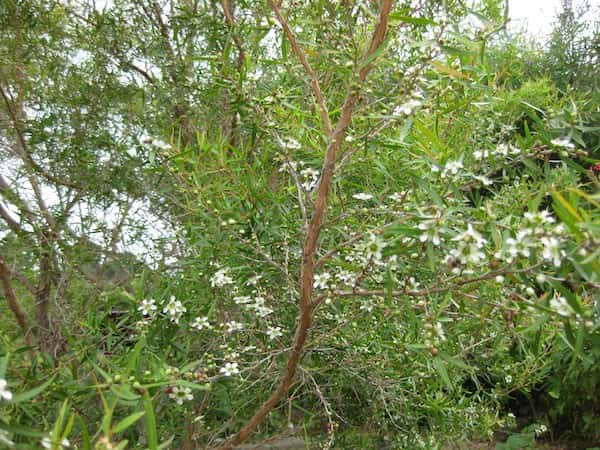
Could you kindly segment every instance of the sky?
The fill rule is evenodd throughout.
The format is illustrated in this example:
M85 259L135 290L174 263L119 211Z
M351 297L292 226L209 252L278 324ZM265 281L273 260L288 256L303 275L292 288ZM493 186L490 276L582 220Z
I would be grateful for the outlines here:
M526 28L531 35L542 37L550 32L557 13L560 9L561 4L561 0L509 0L509 15L511 20L510 27L513 29ZM595 9L596 14L600 14L600 0L589 0L588 2L593 9ZM583 0L573 0L573 4L576 8L584 2Z

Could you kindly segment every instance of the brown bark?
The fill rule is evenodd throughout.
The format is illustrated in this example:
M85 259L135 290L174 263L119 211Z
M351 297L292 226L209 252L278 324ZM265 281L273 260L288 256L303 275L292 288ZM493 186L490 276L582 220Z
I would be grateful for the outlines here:
M244 68L246 57L245 51L241 40L234 30L235 24L235 10L231 0L220 0L226 23L230 31L233 40L238 52L237 61L237 70L241 81L241 78ZM238 115L236 111L233 111L229 128L229 145L233 148L237 146L238 142Z
M4 259L0 255L0 279L2 282L5 298L10 309L14 315L20 328L21 328L26 343L30 346L35 346L35 342L29 322L25 311L19 302L17 298L11 282L11 271L6 264Z
M314 204L313 214L304 245L300 281L300 289L299 314L292 347L281 380L270 396L259 408L255 414L237 433L218 448L222 450L227 450L243 442L254 433L257 427L283 398L293 384L300 359L312 324L314 308L313 298L313 278L317 245L325 213L338 152L351 119L358 94L358 86L351 86L343 105L340 117L336 127L332 129L329 115L318 79L307 60L304 52L297 43L290 27L274 0L267 0L291 43L295 54L299 57L307 73L311 78L314 93L320 108L321 116L327 131L328 145ZM367 60L379 47L384 40L387 32L388 17L394 0L381 0L379 18L369 48L365 53L363 61ZM370 63L360 69L358 76L360 82L365 80L371 68Z

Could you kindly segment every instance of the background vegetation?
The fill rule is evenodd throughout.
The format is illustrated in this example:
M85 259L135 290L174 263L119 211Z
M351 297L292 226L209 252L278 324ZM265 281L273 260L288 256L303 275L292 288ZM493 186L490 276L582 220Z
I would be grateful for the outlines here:
M508 30L505 1L289 1L117 0L103 7L87 1L7 0L0 2L0 306L0 448L227 448L246 440L301 436L310 448L466 448L474 442L492 441L499 449L531 448L541 441L567 440L573 448L591 448L600 442L600 247L600 162L599 23L588 21L566 1L545 43Z

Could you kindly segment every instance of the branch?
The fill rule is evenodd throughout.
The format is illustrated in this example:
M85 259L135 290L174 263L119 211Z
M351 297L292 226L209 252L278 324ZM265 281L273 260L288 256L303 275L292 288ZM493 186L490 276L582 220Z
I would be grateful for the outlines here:
M10 215L8 211L4 208L2 204L0 204L0 218L2 218L6 223L11 230L16 233L18 233L22 230L20 223L13 219Z
M329 114L318 78L307 59L306 55L302 48L299 46L294 33L286 20L283 16L280 7L272 0L267 1L275 13L278 21L291 44L294 54L297 56L311 80L312 87L319 106L320 112L328 138L333 132L333 130Z
M15 317L20 328L22 329L26 343L30 346L35 346L35 344L31 329L28 322L27 316L25 311L18 301L11 283L11 271L5 263L5 261L0 254L0 277L4 290L4 295L8 305Z
M240 84L242 79L242 74L245 63L246 57L245 51L241 40L238 35L234 31L235 22L234 13L234 8L230 0L220 0L221 5L223 10L226 22L235 45L238 51L237 66L237 70L240 77ZM232 148L237 147L237 139L238 117L237 111L234 111L232 115L230 126L230 134L229 143Z
M10 99L0 84L0 94L5 104L14 128L16 132L19 145L16 152L17 156L23 161L28 168L34 171L49 181L68 187L77 187L77 184L59 178L50 174L36 162L33 159L28 149L26 141L15 112L12 107Z
M279 384L250 420L238 432L219 447L222 450L228 450L246 440L286 394L293 384L300 359L304 352L304 347L313 319L313 279L316 249L327 204L336 158L346 130L350 123L358 93L358 86L354 85L350 89L342 108L340 118L334 131L328 132L328 144L320 181L317 190L313 214L305 240L300 278L300 288L299 315L291 351ZM278 19L291 42L297 56L301 61L310 77L327 128L331 129L329 117L316 75L308 63L304 54L300 49L290 28L274 0L268 0ZM363 59L365 60L376 51L386 37L388 18L394 0L381 0L379 17L370 46ZM367 65L359 71L359 81L364 81L372 65Z
M434 294L446 293L454 290L459 287L495 278L500 275L507 275L521 273L529 273L542 265L537 263L536 265L522 269L514 269L506 268L488 272L479 276L471 278L457 280L451 284L444 286L413 290L406 289L402 290L396 290L390 291L382 289L369 290L365 289L354 289L350 291L340 290L333 291L334 295L338 297L367 296L386 296L391 294L393 297L408 296L416 297L421 296L427 296ZM328 296L324 295L315 300L315 309Z

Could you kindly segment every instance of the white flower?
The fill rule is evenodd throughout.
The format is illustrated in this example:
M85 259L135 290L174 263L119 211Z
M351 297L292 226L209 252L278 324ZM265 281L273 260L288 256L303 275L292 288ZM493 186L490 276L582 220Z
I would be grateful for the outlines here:
M543 226L547 224L553 224L555 221L554 217L546 210L541 211L532 213L533 212L527 212L523 214L525 218L534 229L534 232L539 233L543 233Z
M550 306L555 312L564 317L568 317L572 315L573 311L565 298L561 296L556 296L550 300Z
M221 268L211 277L210 281L211 287L223 287L226 285L233 284L233 280L228 274L229 268Z
M467 229L462 233L453 238L454 241L458 241L465 244L472 244L478 248L482 248L487 242L482 236L481 234L476 231L469 222Z
M433 332L441 341L445 341L446 339L445 333L441 322L436 322L436 323L433 328Z
M170 398L175 400L178 405L182 405L184 401L190 401L194 399L191 389L187 387L181 386L173 386L169 395Z
M503 143L502 143L498 145L494 152L494 154L502 156L508 156L509 152L509 148L507 144Z
M253 305L256 313L259 317L263 318L273 313L273 309L263 305L255 305L257 304Z
M156 139L151 142L151 145L161 150L166 151L170 150L171 149L171 145L161 140Z
M347 284L351 283L354 279L355 275L349 271L341 269L335 276L338 281L342 283Z
M418 100L416 99L410 99L405 103L401 105L396 106L393 111L393 115L410 115L413 111L415 109L421 106L422 103Z
M389 199L395 202L399 202L403 201L407 194L407 191L403 191L399 192L394 192L393 194L389 195Z
M278 327L273 327L269 326L267 331L266 333L270 340L273 340L277 338L282 336L283 334L281 330L281 327L277 326Z
M371 200L375 197L371 194L365 193L357 193L352 196L353 198L358 200L365 201Z
M153 315L157 309L157 307L154 299L143 299L138 309L142 314L142 315L147 316Z
M299 149L301 148L301 144L296 140L292 138L288 138L286 141L282 142L282 146L287 149L293 149L291 150Z
M375 235L370 233L369 240L364 247L365 255L368 259L372 259L376 262L380 262L382 258L382 250L388 245L384 241Z
M165 305L163 309L163 313L167 314L171 322L178 324L181 317L187 310L182 304L181 301L177 300L174 296L171 296L169 302Z
M575 146L568 137L565 137L561 138L556 138L552 140L551 139L551 144L555 146L562 147L570 149L574 149L576 147Z
M473 157L474 155L475 159L479 161L485 158L489 157L489 151L487 150L477 150L473 152Z
M517 234L516 238L509 238L506 240L508 257L506 258L508 262L512 262L514 258L518 257L520 255L527 258L531 255L530 248L534 246L534 244L529 237L529 230L525 229L527 230L522 230Z
M536 426L534 430L534 435L535 433L536 437L541 435L547 432L548 430L545 424L540 424Z
M246 304L251 302L252 300L250 296L237 296L233 298L233 299L236 304Z
M256 286L262 278L262 275L256 275L254 276L249 278L246 283L247 286Z
M479 181L485 186L489 186L493 184L493 181L490 179L484 176L480 175L476 176L474 176L475 179Z
M316 186L318 182L320 171L310 168L306 168L301 170L300 174L303 178L302 187L307 191L312 191Z
M507 375L506 374L505 379L506 384L511 384L513 380L511 375Z
M209 322L208 317L204 316L205 317L196 317L193 322L192 321L191 327L199 331L203 329L212 329L212 325Z
M13 396L12 392L8 389L8 384L6 380L2 378L0 378L0 400L3 399L9 401L11 400Z
M540 240L543 246L542 255L543 259L547 261L552 261L556 267L560 267L563 257L565 256L565 252L560 249L560 241L556 237L550 236L552 237L543 236Z
M457 175L460 169L464 167L461 161L450 161L448 162L447 162L441 174L441 178L446 178L449 174L454 176Z
M233 320L226 323L227 332L230 333L243 330L244 327L242 323Z
M52 432L50 432L48 436L44 437L41 442L41 444L43 447L48 449L55 448L56 444L61 449L64 447L69 447L70 443L68 439L64 438L59 442L60 441L55 441L52 436Z
M5 430L0 430L0 444L3 444L9 447L14 447L15 443L10 439L10 437L9 433Z
M240 373L237 362L226 362L224 366L220 368L220 373L221 373L225 376L231 376L236 375Z
M329 281L331 278L331 274L327 272L324 272L320 274L315 274L313 278L313 287L317 289L327 289L328 287Z
M421 242L431 241L435 246L440 246L441 240L437 229L439 225L436 220L426 220L418 224L418 229L425 231L418 237Z

